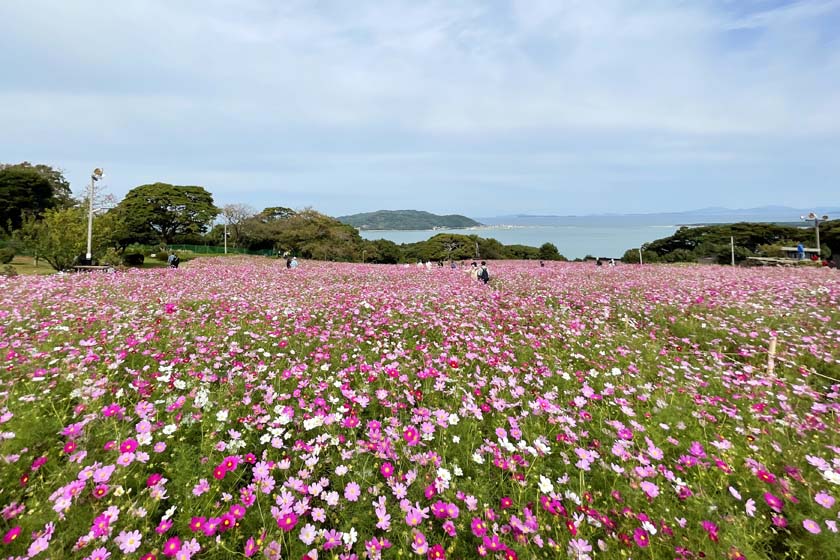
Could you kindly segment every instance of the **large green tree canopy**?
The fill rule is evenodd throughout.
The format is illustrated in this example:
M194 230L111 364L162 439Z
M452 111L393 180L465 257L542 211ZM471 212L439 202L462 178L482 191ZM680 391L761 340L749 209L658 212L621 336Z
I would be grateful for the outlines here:
M122 241L158 241L169 244L178 236L202 233L206 231L213 220L219 213L219 209L214 206L212 195L201 186L179 186L163 183L156 183L137 187L131 190L115 209L123 228Z
M17 164L0 164L0 170L11 169L16 169L32 171L36 172L49 182L53 190L56 206L61 207L68 207L75 204L69 181L63 176L63 171L44 164L34 164L25 161Z
M26 213L38 217L46 210L57 206L53 188L48 179L35 170L23 168L16 166L8 166L0 170L0 228L9 230L16 230L20 228Z

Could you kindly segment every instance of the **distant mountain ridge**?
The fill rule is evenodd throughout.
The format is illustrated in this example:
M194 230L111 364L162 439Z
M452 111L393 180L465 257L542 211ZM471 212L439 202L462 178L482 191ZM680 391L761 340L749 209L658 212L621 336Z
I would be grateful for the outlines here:
M361 230L429 230L439 228L463 228L479 226L483 224L462 215L438 215L424 211L410 210L380 210L374 212L354 214L336 218L343 223L351 225Z
M806 215L813 210L780 206L764 206L747 209L732 209L720 207L711 207L694 210L674 212L621 214L611 213L592 215L558 215L550 214L542 215L520 214L479 218L484 223L490 225L549 226L624 226L647 225L653 226L730 223L741 222L780 222L791 223L799 221L800 215ZM840 218L840 207L834 206L828 207L818 206L812 209L820 215L827 214L832 218ZM803 226L808 224L803 221Z

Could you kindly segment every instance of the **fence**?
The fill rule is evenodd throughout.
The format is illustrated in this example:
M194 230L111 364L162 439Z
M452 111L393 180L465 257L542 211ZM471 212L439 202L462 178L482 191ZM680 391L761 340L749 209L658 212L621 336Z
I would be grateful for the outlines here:
M178 244L173 244L166 247L168 250L183 251L189 251L198 254L224 254L226 249L222 246L200 245ZM241 254L254 255L271 256L275 254L273 250L261 250L257 251L240 248L235 248L228 245L227 254ZM152 252L162 250L158 247L156 248L148 247Z

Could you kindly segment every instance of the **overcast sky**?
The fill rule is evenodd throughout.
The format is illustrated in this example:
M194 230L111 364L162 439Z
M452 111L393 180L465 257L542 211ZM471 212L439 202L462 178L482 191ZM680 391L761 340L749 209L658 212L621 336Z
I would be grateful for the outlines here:
M572 214L685 210L713 205L737 208L774 204L819 208L840 203L840 0L495 0L283 1L271 0L1 0L0 9L0 162L32 161L63 168L78 193L94 167L105 167L107 188L119 198L136 185L157 181L205 186L218 204L241 202L255 206L312 207L332 215L384 209L415 209L480 216L525 212Z

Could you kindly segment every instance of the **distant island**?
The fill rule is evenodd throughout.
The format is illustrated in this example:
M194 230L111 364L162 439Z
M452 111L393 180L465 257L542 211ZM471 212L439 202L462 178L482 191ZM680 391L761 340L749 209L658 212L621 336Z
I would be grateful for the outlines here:
M411 210L399 210L393 211L381 210L373 212L341 216L336 218L341 222L363 230L422 230L464 228L480 226L483 224L462 215L438 215L423 211Z

